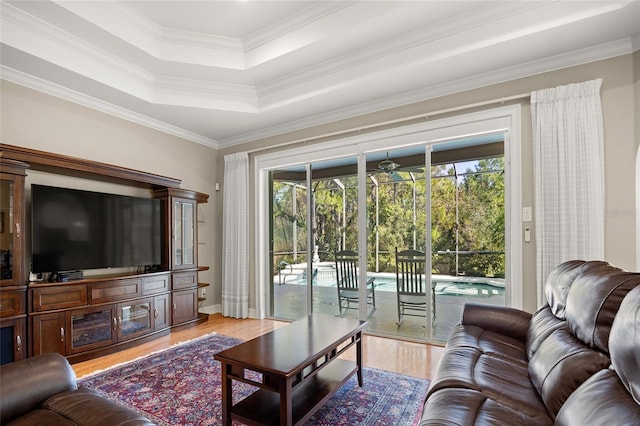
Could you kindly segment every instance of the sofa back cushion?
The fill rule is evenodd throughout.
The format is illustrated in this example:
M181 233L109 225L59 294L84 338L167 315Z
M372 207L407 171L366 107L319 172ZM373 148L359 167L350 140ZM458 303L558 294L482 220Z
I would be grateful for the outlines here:
M588 271L577 277L568 294L566 310L566 317L568 325L572 333L589 347L600 350L608 355L609 336L613 322L622 301L629 291L640 285L640 273L621 272L614 267L609 270Z
M609 335L613 321L622 300L632 288L640 285L640 274L629 273L603 262L588 262L572 261L560 265L550 276L545 288L549 303L540 309L533 315L527 335L527 353L529 357L529 374L533 384L541 396L552 419L569 396L592 375L610 365L608 346Z
M526 343L528 356L530 360L538 350L542 342L557 329L568 326L565 320L567 300L570 290L577 278L586 273L613 272L622 272L621 270L612 266L608 262L598 261L571 260L563 263L551 271L546 281L544 290L547 303L535 312L532 317L527 334Z
M640 286L629 292L621 304L618 314L615 319L611 330L610 341L611 360L613 368L616 372L622 383L636 403L640 405Z
M551 417L555 419L555 415L573 391L595 373L609 366L610 360L606 355L599 351L588 348L583 342L578 341L567 328L563 327L556 330L547 337L541 344L539 349L529 361L529 371L530 379L540 395Z
M559 265L551 271L545 283L544 291L547 304L555 317L561 320L565 320L565 311L568 293L576 278L587 271L593 270L614 268L606 262L598 261L570 260Z
M599 424L597 425L638 425L640 421L640 286L628 293L621 304L611 329L609 346L612 368L604 369L596 373L580 386L576 390L567 400L558 413L555 424L559 426Z

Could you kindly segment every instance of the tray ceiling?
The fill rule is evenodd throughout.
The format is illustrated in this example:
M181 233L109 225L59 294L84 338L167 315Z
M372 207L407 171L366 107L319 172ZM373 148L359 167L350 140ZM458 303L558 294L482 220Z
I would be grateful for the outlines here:
M299 129L555 69L632 52L640 44L640 1L627 1L255 1L1 1L1 78L135 121L199 143L220 148Z

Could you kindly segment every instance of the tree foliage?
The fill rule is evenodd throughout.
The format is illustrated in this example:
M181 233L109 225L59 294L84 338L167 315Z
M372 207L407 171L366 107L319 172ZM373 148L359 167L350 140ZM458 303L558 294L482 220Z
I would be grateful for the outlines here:
M394 272L395 249L414 248L425 252L426 226L426 175L397 172L391 174L377 174L374 182L368 179L367 194L367 221L364 227L358 225L357 208L357 178L353 176L338 178L343 188L333 180L318 180L313 183L313 214L312 229L321 261L333 261L333 252L342 249L357 250L359 232L367 232L368 270ZM442 165L433 166L431 172L431 247L434 273L449 274L504 276L505 219L504 214L504 161L501 157L481 160L471 163L472 167L456 173L453 167ZM307 261L293 258L293 228L297 229L297 251L302 254L306 246L306 190L297 188L295 197L297 204L294 215L293 202L294 192L290 183L273 182L273 252L283 254L276 259L291 262Z

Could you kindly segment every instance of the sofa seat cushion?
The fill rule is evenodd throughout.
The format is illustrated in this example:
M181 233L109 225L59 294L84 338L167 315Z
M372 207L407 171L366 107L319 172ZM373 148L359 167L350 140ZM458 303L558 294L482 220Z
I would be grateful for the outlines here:
M521 340L476 326L466 325L458 325L453 330L447 343L447 348L469 347L475 349L485 355L503 358L516 363L521 364L526 368L528 361L526 356L524 343Z
M78 424L72 420L65 417L65 416L47 409L35 409L28 412L24 415L13 420L7 423L3 423L4 426L32 426L36 425L59 426L78 426Z
M72 424L81 425L104 426L112 426L125 425L129 426L138 425L153 425L143 416L135 412L108 399L95 391L84 388L81 388L76 391L69 391L60 393L53 396L46 400L40 407L58 414L70 420Z
M516 408L505 405L492 399L481 392L470 389L447 388L439 390L432 394L429 398L422 415L420 426L442 426L446 425L455 426L493 426L497 425L542 426L554 424L546 415L545 410L531 413L527 413Z
M489 399L526 414L532 416L540 412L545 412L545 408L529 379L527 365L519 363L503 358L485 354L474 348L466 347L456 347L447 349L440 361L436 375L430 387L427 398L443 389L452 388L466 389L475 391Z

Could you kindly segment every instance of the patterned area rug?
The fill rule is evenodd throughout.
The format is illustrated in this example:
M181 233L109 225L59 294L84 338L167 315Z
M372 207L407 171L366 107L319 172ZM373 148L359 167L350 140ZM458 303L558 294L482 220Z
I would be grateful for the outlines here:
M97 390L109 398L140 412L159 425L173 425L188 426L221 424L221 378L220 363L212 358L215 353L241 343L239 339L217 334L213 334L175 346L166 350L79 379L79 385ZM417 423L429 382L425 380L364 367L364 388L358 387L356 378L352 377L309 421L307 425L413 425ZM247 384L233 382L234 403L254 392L256 388Z

